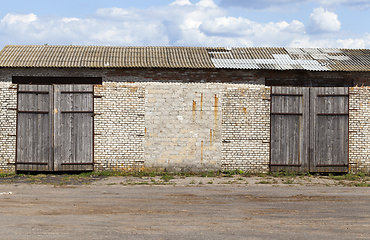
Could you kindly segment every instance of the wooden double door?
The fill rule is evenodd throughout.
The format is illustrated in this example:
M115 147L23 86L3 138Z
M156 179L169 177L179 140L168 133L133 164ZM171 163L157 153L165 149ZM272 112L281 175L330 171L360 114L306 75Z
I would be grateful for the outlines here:
M17 138L16 171L78 171L93 170L93 85L91 84L85 84L75 85L71 84L49 85L44 85L18 84L17 123Z
M271 98L271 133L270 170L273 172L283 171L300 172L348 172L348 140L349 96L347 87L272 87Z

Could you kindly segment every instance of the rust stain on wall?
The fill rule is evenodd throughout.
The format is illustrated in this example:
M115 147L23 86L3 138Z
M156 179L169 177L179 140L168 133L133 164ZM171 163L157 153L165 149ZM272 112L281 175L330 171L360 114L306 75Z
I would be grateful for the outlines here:
M200 109L200 118L203 119L203 109L202 111L203 103L203 95L201 92L201 96Z
M193 122L197 121L196 120L196 103L193 99L192 108Z
M210 145L212 145L213 132L211 128L210 131Z
M242 109L245 114L247 115L247 110L244 106Z
M137 92L138 88L139 87L135 87L129 86L128 89L133 93Z

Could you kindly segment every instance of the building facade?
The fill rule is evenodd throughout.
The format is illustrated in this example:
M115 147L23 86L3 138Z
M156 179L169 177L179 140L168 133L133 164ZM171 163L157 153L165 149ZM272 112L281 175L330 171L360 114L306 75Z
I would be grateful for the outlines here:
M266 48L231 48L131 47L28 46L6 46L0 53L0 168L3 172L26 171L80 171L103 170L128 171L152 170L171 171L208 171L237 169L253 172L281 171L312 172L368 172L370 168L369 150L370 126L369 113L370 107L369 90L370 50L310 49Z

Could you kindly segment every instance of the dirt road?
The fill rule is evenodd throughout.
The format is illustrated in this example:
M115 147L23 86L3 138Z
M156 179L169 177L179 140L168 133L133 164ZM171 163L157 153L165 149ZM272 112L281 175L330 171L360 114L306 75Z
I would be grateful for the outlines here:
M257 178L246 180L234 178L222 184L216 184L217 179L191 178L177 179L175 184L163 185L129 184L135 180L117 177L99 180L88 185L64 185L60 186L41 184L16 183L0 185L0 225L1 239L325 239L370 239L370 187L347 187L331 185L326 183L312 185L288 184L256 184L262 181Z

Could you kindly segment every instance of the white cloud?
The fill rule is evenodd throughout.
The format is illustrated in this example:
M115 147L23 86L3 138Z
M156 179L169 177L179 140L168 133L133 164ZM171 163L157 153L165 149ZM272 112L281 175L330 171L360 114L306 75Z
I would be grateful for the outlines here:
M286 21L278 22L262 23L254 22L244 18L222 17L210 19L200 25L199 29L204 36L207 36L206 41L209 41L212 45L235 46L286 46L290 44L290 40L299 37L304 33L304 24L294 19L291 23L284 22ZM220 42L219 44L215 44L215 42ZM223 45L222 42L228 43Z
M310 16L309 26L308 26L310 31L314 33L332 32L336 32L340 30L341 26L341 24L339 20L338 21L338 17L334 12L330 12L320 7L314 9Z
M27 24L38 20L37 16L31 13L31 14L24 15L18 14L12 14L8 13L1 21L1 23L9 25L11 25L19 23L25 23Z
M41 19L38 22L30 24L26 27L19 24L10 28L6 26L0 27L0 33L8 37L0 39L0 43L4 44L58 44L63 45L71 43L85 45L143 45L150 42L154 45L167 45L168 41L164 31L163 26L158 26L154 23L142 22L124 22L108 21L92 19L61 19L61 21Z
M204 7L217 8L217 5L212 1L214 0L200 0L199 2L194 5L196 5Z
M171 5L178 5L182 6L187 5L191 5L191 2L188 0L176 0L176 1L170 4Z
M136 18L140 17L141 16L137 13L140 12L136 9L125 9L114 7L112 8L101 8L97 9L96 14L96 16L113 20L114 19L122 21L124 20Z
M67 23L73 21L78 21L81 19L75 18L62 18L61 21Z
M354 48L359 49L370 48L370 34L367 33L363 38L353 39L352 38L346 39L338 39L337 42L343 48Z
M72 43L78 45L158 46L168 45L181 46L271 46L302 47L369 47L370 39L369 35L352 39L341 37L340 24L336 15L321 8L314 10L311 17L310 25L306 27L302 22L295 20L288 22L284 21L264 23L255 22L243 17L232 17L228 15L226 10L216 6L212 0L203 0L193 4L186 0L177 0L167 6L144 9L128 8L130 9L114 8L98 9L95 14L85 18L65 18L37 16L33 14L22 15L18 14L7 14L0 22L0 47L9 44L43 44L68 45Z
M199 26L200 31L208 35L221 36L252 36L254 32L253 31L252 23L250 20L239 17L240 18L228 17L217 17L219 18L212 19L208 19L203 23Z
M295 20L294 19L291 23L286 26L285 30L292 33L299 33L301 34L305 33L305 27L303 23L299 21Z

